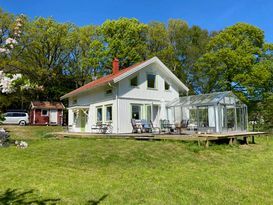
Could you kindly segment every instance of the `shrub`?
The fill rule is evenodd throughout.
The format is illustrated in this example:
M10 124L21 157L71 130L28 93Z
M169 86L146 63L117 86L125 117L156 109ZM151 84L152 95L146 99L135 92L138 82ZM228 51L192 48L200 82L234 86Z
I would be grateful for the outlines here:
M9 134L6 132L0 132L0 147L5 147L9 146Z
M4 115L0 112L0 123L1 125L2 121L6 120L5 119Z

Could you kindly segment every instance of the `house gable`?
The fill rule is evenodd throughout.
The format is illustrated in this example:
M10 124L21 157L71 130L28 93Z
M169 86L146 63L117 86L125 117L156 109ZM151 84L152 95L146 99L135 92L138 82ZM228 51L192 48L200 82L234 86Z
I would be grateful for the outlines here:
M178 97L180 92L188 92L186 90L173 80L172 76L159 67L162 66L154 62L140 69L136 72L134 72L130 75L128 75L117 82L118 94L119 98L137 99L154 100L159 101L163 99L167 101ZM153 75L155 78L155 88L148 88L148 75ZM130 81L137 76L137 86L131 86ZM169 89L167 91L165 88L165 81L169 85Z
M108 84L114 84L130 76L144 68L145 68L150 65L153 64L160 70L167 75L170 80L171 81L177 85L178 89L178 90L186 92L188 92L189 89L169 70L157 57L154 57L150 59L141 63L136 64L122 70L118 72L101 78L97 80L91 82L61 97L61 99L63 99L78 95L79 94Z

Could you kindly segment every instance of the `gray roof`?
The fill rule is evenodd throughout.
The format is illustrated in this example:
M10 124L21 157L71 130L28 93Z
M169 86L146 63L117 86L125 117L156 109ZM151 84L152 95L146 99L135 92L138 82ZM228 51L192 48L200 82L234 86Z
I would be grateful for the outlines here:
M238 98L230 91L227 91L223 92L215 92L213 93L196 95L188 96L181 97L174 100L167 105L168 107L183 106L200 106L205 105L203 106L210 105L214 105L218 103L229 104L235 104L234 102L238 103L240 102L242 104ZM229 102L225 99L230 99Z

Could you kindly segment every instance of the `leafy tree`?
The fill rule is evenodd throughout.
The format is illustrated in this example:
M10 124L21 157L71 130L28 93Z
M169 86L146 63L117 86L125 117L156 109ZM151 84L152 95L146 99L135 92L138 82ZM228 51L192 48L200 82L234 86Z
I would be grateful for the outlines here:
M147 32L147 25L140 23L137 19L133 18L130 19L126 18L121 18L117 20L108 20L103 23L100 28L100 32L104 39L104 43L107 49L108 65L110 69L111 63L115 57L119 58L121 67L127 67L133 64L144 60L147 56L146 36Z
M64 74L64 68L67 67L70 60L70 54L72 49L71 38L71 33L74 29L74 26L70 24L62 24L58 23L51 18L46 19L44 18L38 18L32 22L28 22L26 26L24 35L22 36L21 47L20 61L18 65L11 65L14 67L21 73L29 78L31 83L38 86L42 92L41 95L37 95L37 98L52 100L57 100L62 94L66 92L72 87L70 82Z
M245 23L239 23L232 26L228 27L211 39L207 48L207 52L197 61L196 67L201 78L199 78L199 85L198 89L202 92L206 93L208 92L230 90L241 93L241 95L249 95L255 93L250 91L251 85L247 79L252 78L255 73L260 69L261 64L258 65L263 50L264 40L264 36L263 31L256 27Z
M167 26L160 22L151 22L148 26L147 42L149 54L150 57L155 55L159 57L177 76L180 79L190 87L192 91L194 90L196 78L195 77L195 71L193 68L195 61L205 52L205 48L210 38L210 34L206 31L197 26L189 27L185 21L178 19L170 19Z
M92 80L103 75L104 73L104 66L103 62L106 57L106 48L103 41L102 42L102 37L98 34L97 27L93 26L87 26L85 27L77 28L72 34L72 40L73 48L71 52L69 64L67 70L69 75L73 76L73 80L77 88Z

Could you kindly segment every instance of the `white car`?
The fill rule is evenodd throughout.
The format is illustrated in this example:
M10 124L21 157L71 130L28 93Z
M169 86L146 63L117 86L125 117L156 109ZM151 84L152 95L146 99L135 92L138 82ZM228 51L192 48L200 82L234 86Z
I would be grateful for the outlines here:
M5 120L1 123L6 124L16 124L24 126L25 125L29 124L29 117L28 113L22 112L8 112L4 114Z

